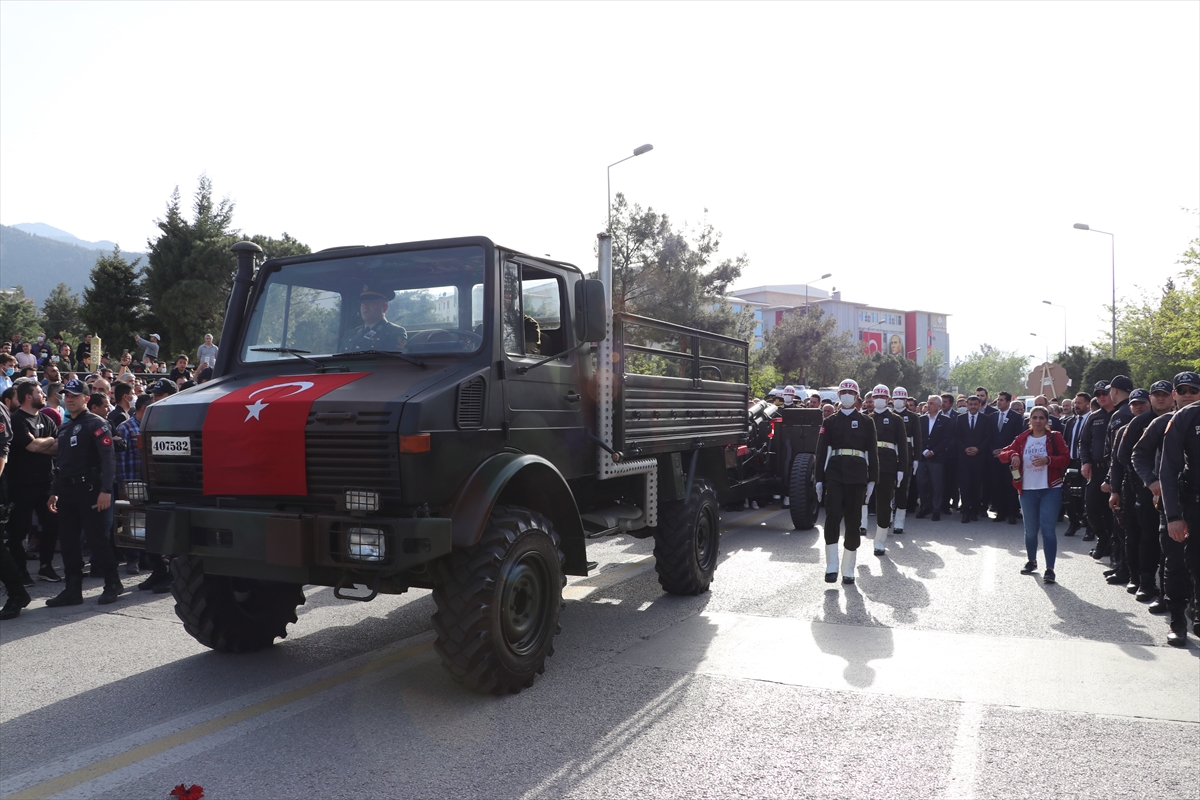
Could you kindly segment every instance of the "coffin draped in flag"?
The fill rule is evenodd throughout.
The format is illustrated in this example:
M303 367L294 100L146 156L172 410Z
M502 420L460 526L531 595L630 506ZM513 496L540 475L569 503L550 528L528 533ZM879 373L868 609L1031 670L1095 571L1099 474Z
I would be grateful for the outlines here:
M307 495L305 429L313 401L334 390L363 377L369 373L340 373L316 375L277 376L237 390L213 402L209 407L202 431L203 452L203 491L205 495Z

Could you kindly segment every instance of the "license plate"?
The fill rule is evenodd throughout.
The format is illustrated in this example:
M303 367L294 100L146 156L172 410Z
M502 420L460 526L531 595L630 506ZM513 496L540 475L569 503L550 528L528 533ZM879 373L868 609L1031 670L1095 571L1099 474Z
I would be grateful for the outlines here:
M163 437L157 436L151 438L152 456L191 456L190 437Z

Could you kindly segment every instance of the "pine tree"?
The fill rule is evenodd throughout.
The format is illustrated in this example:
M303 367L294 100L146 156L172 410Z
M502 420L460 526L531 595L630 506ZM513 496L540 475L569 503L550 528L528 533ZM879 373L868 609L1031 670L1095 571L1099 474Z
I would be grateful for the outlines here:
M42 316L44 317L48 333L60 333L73 348L85 331L85 326L81 317L81 305L79 295L71 292L70 287L60 282L48 295L42 306Z
M129 264L116 246L111 254L97 259L91 273L91 287L84 291L81 315L89 330L100 335L106 351L116 357L121 351L133 348L135 334L142 332L145 304L140 277L140 258Z

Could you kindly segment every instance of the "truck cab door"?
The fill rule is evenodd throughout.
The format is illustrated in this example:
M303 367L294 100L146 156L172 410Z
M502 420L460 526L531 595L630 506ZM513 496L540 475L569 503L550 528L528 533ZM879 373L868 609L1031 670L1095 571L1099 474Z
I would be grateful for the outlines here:
M575 345L568 291L573 275L549 265L512 258L504 262L501 292L501 322L508 443L521 451L542 456L553 463L567 479L594 472L594 448L587 439L585 409L595 409L591 399L584 397L582 359L591 357L589 352L578 351L538 366L533 366L549 356L566 351Z

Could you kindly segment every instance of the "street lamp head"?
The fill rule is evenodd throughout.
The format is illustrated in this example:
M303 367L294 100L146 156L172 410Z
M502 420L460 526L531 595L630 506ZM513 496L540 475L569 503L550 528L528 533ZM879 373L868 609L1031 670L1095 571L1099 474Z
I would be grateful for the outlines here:
M823 275L822 275L820 279L822 280L831 277L831 273L827 273Z
M1072 226L1076 229L1083 230L1090 230L1090 226L1088 224L1080 223L1076 223Z
M1054 305L1051 301L1045 300L1041 301L1045 304L1050 305Z
M633 154L635 156L639 156L654 149L652 144L644 144L634 149Z

